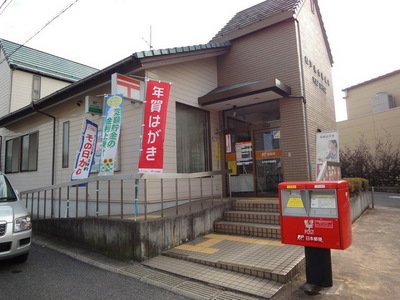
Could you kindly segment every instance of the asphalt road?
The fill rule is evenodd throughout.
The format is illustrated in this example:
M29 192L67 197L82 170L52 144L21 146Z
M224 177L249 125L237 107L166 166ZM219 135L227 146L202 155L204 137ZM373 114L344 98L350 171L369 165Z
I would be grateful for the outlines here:
M48 248L33 244L31 250L30 255L26 263L20 264L14 264L9 261L0 261L0 299L5 300L34 299L55 299L59 300L68 299L94 299L98 300L103 299L116 299L120 300L127 299L151 299L178 300L189 299L156 287L152 286L129 277L104 270L82 262Z
M374 205L387 207L396 208L400 208L400 194L396 193L395 193L373 192L373 196L374 200Z

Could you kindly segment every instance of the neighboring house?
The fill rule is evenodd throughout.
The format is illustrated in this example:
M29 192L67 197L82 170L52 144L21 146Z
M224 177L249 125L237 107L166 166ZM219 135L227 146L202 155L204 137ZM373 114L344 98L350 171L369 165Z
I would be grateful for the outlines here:
M0 116L6 115L46 96L56 91L97 71L96 69L56 56L2 39L0 39L0 107Z
M100 71L90 75L0 118L0 132L3 137L1 156L1 165L18 188L25 189L69 181L80 142L83 120L87 118L101 126L102 117L86 113L82 104L86 95L94 97L111 93L111 75L117 73L138 78L148 78L172 83L166 130L164 168L165 173L188 173L229 168L233 169L232 188L233 195L250 195L261 196L277 192L277 184L281 181L298 181L315 179L315 148L316 132L336 130L331 68L333 61L317 0L268 0L238 13L225 25L209 43L193 46L138 52ZM143 106L125 101L120 141L118 174L137 173ZM25 141L32 133L36 133L35 137L26 141L30 149L28 159L24 162L24 150L10 150L9 146ZM22 151L22 158L17 151Z
M337 123L337 127L339 131L340 143L341 148L347 147L352 148L359 145L360 137L373 150L376 143L380 142L388 141L392 142L393 146L400 147L400 141L400 70L392 72L350 87L344 89L347 108L348 120L342 121Z

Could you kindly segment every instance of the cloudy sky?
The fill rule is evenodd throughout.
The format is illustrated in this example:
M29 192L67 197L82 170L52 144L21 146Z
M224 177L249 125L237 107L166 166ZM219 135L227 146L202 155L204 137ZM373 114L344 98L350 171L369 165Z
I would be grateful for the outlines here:
M206 43L239 11L261 2L261 0L168 0L139 1L135 0L20 0L0 0L0 26L0 37L22 44L29 40L25 45L98 68L103 68L137 51L148 50L150 42L157 49ZM337 119L342 120L346 118L342 89L384 74L400 69L400 41L398 15L400 8L400 0L318 0L334 58L333 79L337 109ZM59 13L72 4L63 14Z

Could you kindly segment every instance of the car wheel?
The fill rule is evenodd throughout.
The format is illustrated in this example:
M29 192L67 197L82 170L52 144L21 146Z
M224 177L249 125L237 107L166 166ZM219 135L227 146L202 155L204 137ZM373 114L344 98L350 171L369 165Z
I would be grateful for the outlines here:
M27 259L29 255L29 251L28 253L26 253L22 255L17 256L13 258L13 262L16 263L24 263Z

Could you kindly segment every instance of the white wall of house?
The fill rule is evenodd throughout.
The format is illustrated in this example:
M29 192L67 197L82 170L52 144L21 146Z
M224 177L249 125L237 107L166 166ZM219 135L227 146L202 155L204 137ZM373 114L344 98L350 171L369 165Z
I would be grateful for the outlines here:
M11 88L11 71L7 62L5 59L4 54L2 50L0 50L0 62L0 79L1 77L0 84L0 116L3 116L9 113L10 98Z
M34 74L19 70L14 70L12 77L12 86L11 103L10 112L17 110L29 104L32 100L32 90L33 78ZM39 76L41 77L41 82L40 97L42 98L70 84L70 83L55 79L43 76Z
M149 79L166 81L172 83L170 98L168 109L165 143L164 168L164 173L177 173L176 158L176 131L175 112L176 102L200 108L198 104L198 97L202 96L217 87L217 73L216 58L205 59L155 68L147 71L146 75ZM102 117L98 115L84 114L84 105L77 106L77 102L84 100L85 95L95 96L109 93L109 85L86 93L83 93L45 111L56 118L55 169L55 183L62 183L70 181L72 171L74 167L77 153L80 147L81 135L85 118L89 119L98 124L101 129ZM39 130L38 171L33 171L8 174L17 189L24 190L50 185L52 171L53 121L50 117L35 113L22 121L0 129L0 133L3 137L2 169L4 170L5 156L5 140L29 133L33 130ZM123 120L119 145L120 169L116 174L126 174L138 172L137 165L139 154L143 104L133 104L128 100L124 101ZM69 165L66 169L62 167L62 136L63 124L68 120L70 124ZM214 129L219 128L220 124L218 112L210 110L210 136L215 142L222 137L214 134ZM220 169L220 161L217 157L218 153L217 146L210 144L213 170ZM175 196L174 190L170 189L170 197ZM154 190L154 195L160 195L159 190ZM148 196L152 197L152 190ZM22 77L26 74L18 74ZM97 176L96 172L91 176ZM119 195L114 195L117 199Z

